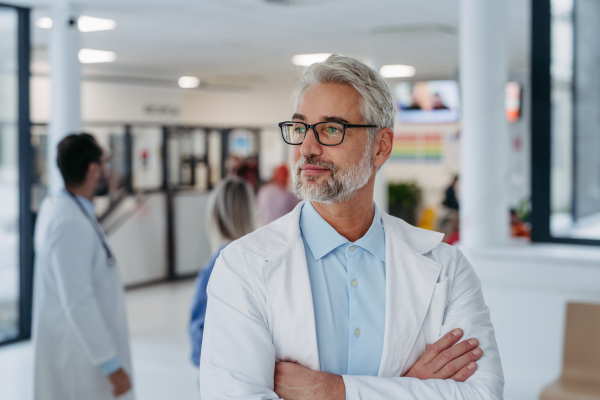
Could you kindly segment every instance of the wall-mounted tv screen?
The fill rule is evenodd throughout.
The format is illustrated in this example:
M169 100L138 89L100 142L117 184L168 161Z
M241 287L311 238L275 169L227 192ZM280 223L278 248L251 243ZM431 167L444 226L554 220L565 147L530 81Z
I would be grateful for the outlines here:
M399 82L394 88L398 109L398 120L402 123L451 123L459 121L460 112L459 107L460 103L458 82L451 80L439 80L437 81Z

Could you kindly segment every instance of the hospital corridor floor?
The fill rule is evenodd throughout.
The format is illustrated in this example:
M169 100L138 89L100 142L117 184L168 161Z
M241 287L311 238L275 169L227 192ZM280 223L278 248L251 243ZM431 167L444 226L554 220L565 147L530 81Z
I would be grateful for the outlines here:
M194 286L193 279L128 290L126 293L134 373L134 382L137 400L164 400L169 399L194 400L199 398L198 378L197 369L189 362L190 348L187 329ZM0 347L0 399L5 400L32 400L32 348L29 340L15 344Z

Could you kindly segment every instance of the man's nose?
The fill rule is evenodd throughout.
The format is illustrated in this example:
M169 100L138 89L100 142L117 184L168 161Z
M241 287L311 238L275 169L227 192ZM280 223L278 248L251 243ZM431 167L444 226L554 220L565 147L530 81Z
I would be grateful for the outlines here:
M306 131L306 135L300 149L301 154L305 156L316 155L318 156L322 154L323 150L322 145L317 141L316 136L312 128Z

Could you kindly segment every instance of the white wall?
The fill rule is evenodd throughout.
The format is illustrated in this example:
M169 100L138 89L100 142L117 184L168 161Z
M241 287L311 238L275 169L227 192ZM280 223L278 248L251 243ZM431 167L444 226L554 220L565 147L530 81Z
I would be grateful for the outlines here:
M290 118L293 112L291 96L296 84L295 80L286 80L279 82L271 82L258 84L246 93L190 92L184 94L184 107L183 120L189 123L215 125L240 126L277 127L277 123Z
M206 213L208 198L208 194L204 193L187 193L183 192L176 195L174 200L175 236L176 244L175 248L176 272L180 275L184 275L198 272L213 254L211 248L206 227Z
M600 249L586 246L540 244L536 245L488 250L464 251L481 280L486 302L491 311L491 316L495 329L506 381L505 396L506 400L535 400L545 386L557 379L561 371L566 303L572 301L600 303Z
M181 122L183 113L183 101L184 95L183 91L157 88L88 81L83 81L81 86L82 116L82 121L107 122ZM50 118L50 98L51 86L49 78L45 76L33 76L31 80L31 116L32 122L47 122ZM162 106L172 110L178 110L178 114L156 112L149 114L145 112L147 106L152 106L156 109Z
M164 279L167 272L166 266L167 262L166 213L165 195L159 193L149 195L145 198L141 207L134 205L127 207L134 211L130 217L125 216L122 223L107 235L109 244L116 258L121 272L123 283L127 285L143 283L150 281ZM127 202L135 202L134 198L129 198Z

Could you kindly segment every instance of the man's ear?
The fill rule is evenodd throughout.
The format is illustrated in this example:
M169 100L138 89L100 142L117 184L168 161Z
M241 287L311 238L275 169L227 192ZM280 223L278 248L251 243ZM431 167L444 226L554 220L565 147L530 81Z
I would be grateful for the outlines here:
M373 164L377 167L384 164L390 156L392 151L394 136L394 131L390 128L384 128L378 132L375 138L373 149Z
M86 181L91 180L97 180L101 174L102 173L101 168L101 167L98 163L92 162L91 162L88 167L87 173L86 176Z

